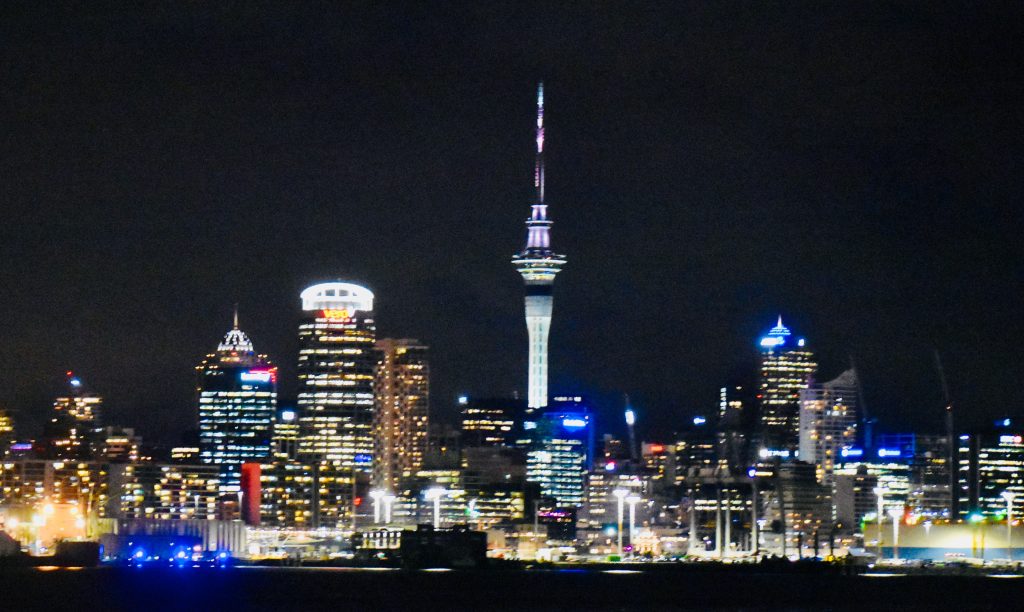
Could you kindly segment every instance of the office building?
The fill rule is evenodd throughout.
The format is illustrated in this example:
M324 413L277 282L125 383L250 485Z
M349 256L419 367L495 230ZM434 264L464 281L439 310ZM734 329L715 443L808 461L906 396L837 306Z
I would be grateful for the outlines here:
M234 491L240 479L240 464L251 461L264 461L271 453L271 442L274 418L277 407L277 370L264 355L257 355L250 339L238 326L238 317L236 312L232 329L227 333L215 352L208 355L197 369L199 376L197 391L198 399L200 459L202 463L223 466L224 485Z
M525 402L519 399L507 398L470 398L464 397L460 399L461 417L461 438L463 447L506 446L514 444L520 432L518 427L525 409Z
M4 409L0 409L0 458L5 458L9 456L10 450L10 446L16 442L14 423L13 418L9 411Z
M784 326L780 315L777 325L760 339L760 378L758 396L760 407L760 421L765 439L765 447L771 451L797 451L799 440L800 392L806 388L818 365L804 338L793 338L789 329Z
M396 490L401 479L409 477L423 467L428 438L429 386L429 371L426 346L413 339L382 339L377 342L379 357L375 382L376 406L374 417L375 446L374 451L373 485L389 491Z
M311 517L315 524L327 525L336 520L347 520L355 511L358 486L366 486L372 469L374 444L374 380L377 357L375 348L376 332L373 314L373 293L364 287L345 282L327 282L308 287L301 294L304 317L299 328L300 348L298 366L299 389L297 407L299 423L298 457L301 462L317 468L320 479L329 478L335 487L330 494L315 496L315 500L322 503L312 509Z
M536 151L534 178L535 197L527 223L527 238L525 248L513 257L512 262L523 278L526 286L525 313L529 339L528 378L528 413L533 414L548 405L548 343L553 307L553 284L556 275L566 262L566 258L550 249L550 228L552 223L548 218L547 207L545 200L544 133L543 114L544 107L543 83L538 88L537 104Z
M841 458L841 451L855 446L857 429L857 399L858 389L856 372L851 369L844 372L837 378L824 384L814 384L800 391L800 419L799 460L815 465L819 483L829 484L836 464Z
M584 504L586 475L590 469L594 454L594 429L593 412L583 398L577 397L556 397L552 405L545 410L536 421L535 444L528 452L527 463L527 480L538 484L541 496L553 498L560 507L575 508Z
M1017 431L1002 427L994 430L959 436L958 456L958 507L961 519L977 515L991 517L1005 515L1007 504L1002 493L1007 492L1014 494L1014 514L1019 517L1024 503L1024 436Z

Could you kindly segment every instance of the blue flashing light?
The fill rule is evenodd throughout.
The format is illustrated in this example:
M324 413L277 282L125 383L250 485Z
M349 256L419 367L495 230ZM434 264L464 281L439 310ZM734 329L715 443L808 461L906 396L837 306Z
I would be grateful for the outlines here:
M563 418L561 423L562 423L563 428L570 430L575 430L584 428L588 425L585 419L577 418Z
M144 550L139 549L134 553L134 557L141 560L145 557L145 553Z
M72 386L77 387L81 386L82 383L81 383L80 379L76 378L71 378L69 382Z
M464 395L460 395L459 397L458 395L458 404L461 405L467 405L469 400L468 396Z
M533 421L525 421L522 427L526 430L531 430L536 429L537 425L537 423Z
M366 465L372 463L372 455L364 453L359 453L354 456L353 461L358 465Z
M617 466L615 462L613 461L608 461L605 465L605 470L610 472L615 470Z
M706 418L702 416L695 416L692 420L693 424L696 426L704 425L706 422Z
M223 551L218 554L218 558L223 560L228 558L228 553Z

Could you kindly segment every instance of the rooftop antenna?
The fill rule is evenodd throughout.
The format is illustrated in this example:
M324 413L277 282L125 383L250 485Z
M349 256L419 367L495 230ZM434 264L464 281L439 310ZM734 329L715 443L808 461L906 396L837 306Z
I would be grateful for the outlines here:
M237 330L239 328L238 307L237 301L234 305L233 328Z

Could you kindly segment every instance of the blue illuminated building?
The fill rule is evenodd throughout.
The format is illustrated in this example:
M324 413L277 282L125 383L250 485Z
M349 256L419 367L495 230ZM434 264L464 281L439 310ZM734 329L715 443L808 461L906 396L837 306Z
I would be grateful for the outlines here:
M760 412L760 422L765 438L764 442L767 450L782 453L794 453L799 444L800 392L806 389L817 367L813 354L807 346L805 339L792 337L791 331L784 325L780 316L777 323L758 343L761 356L758 396Z
M265 356L257 355L249 338L238 327L236 312L234 325L219 345L217 351L209 355L199 367L198 402L200 446L200 459L204 464L224 465L224 490L237 490L241 464L250 461L262 461L271 455L275 414L277 407L277 369L268 362Z
M542 496L553 498L560 507L576 508L583 504L586 478L594 456L594 413L583 397L555 397L537 420L532 444L527 461L527 480L538 483Z

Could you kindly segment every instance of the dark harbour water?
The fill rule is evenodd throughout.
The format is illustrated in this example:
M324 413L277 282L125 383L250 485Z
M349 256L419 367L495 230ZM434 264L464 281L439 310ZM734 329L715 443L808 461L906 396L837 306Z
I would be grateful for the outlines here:
M29 568L0 570L0 610L175 610L191 612L205 610L585 610L827 609L846 610L991 610L1010 611L1024 609L1024 578L949 576L896 576L882 577L756 573L714 574L678 566L633 573L611 573L599 570L381 571L333 568L140 568L50 569Z

